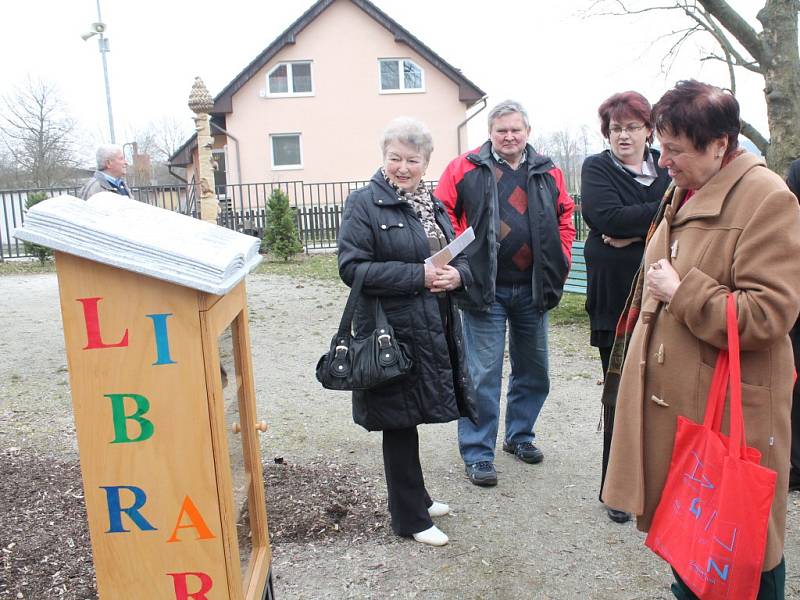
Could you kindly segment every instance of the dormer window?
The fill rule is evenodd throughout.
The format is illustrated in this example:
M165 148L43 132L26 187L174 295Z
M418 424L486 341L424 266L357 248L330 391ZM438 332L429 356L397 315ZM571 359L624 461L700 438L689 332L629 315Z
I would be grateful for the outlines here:
M380 89L381 93L424 92L424 72L422 68L410 59L406 58L379 59L379 69Z
M291 62L281 63L275 66L267 75L267 96L279 97L284 96L309 96L313 95L313 88L311 68L311 62L307 61L301 62Z

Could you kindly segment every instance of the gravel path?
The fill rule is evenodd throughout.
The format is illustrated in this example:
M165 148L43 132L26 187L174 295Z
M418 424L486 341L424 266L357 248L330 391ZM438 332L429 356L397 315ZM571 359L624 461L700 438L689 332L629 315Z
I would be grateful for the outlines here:
M584 328L574 326L551 327L551 393L537 425L537 443L546 455L542 465L527 465L500 451L496 461L500 482L496 488L481 489L467 483L457 448L455 423L420 427L421 458L428 488L434 497L449 503L453 513L437 521L451 539L445 548L433 548L383 535L348 541L331 539L317 543L288 543L274 547L275 590L277 598L395 598L669 599L669 568L642 545L643 537L631 523L620 525L610 522L597 499L602 435L597 432L600 388L595 384L601 367ZM346 298L344 285L257 274L248 278L250 321L259 415L271 424L261 449L265 458L281 457L291 464L328 462L342 468L356 464L384 495L379 433L368 433L352 423L348 394L323 390L312 376L316 360L327 346ZM0 277L0 382L0 453L19 448L40 455L75 459L76 453L55 274ZM800 598L800 547L797 534L800 523L800 494L790 495L787 540L787 598Z

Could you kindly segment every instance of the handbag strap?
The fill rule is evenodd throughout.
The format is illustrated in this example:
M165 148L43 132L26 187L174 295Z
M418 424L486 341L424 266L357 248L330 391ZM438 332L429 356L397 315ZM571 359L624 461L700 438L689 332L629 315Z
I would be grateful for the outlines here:
M337 334L338 342L342 343L351 337L352 323L359 297L362 296L362 288L369 265L362 263L356 267L353 283L340 322ZM374 305L374 314L375 324L378 328L387 326L387 318L383 309L382 304L378 298L372 298Z
M356 306L361 293L368 265L363 264L356 267L353 283L340 322L337 334L340 342L345 341L351 337L352 322L354 315Z

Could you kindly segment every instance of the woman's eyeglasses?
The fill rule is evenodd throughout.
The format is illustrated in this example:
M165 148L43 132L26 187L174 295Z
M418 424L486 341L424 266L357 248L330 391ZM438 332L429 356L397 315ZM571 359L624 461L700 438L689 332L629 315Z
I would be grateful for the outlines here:
M642 130L646 126L643 124L639 125L629 125L625 127L621 127L616 125L609 127L609 132L615 135L619 135L624 132L631 134L636 133Z

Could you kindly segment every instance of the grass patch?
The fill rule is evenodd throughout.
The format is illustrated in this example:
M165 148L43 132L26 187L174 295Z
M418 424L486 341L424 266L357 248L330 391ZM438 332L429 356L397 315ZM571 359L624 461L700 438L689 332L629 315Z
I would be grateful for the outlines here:
M589 326L589 319L585 309L586 296L581 294L569 293L564 293L560 303L556 308L549 312L549 323L552 325L567 325L576 324Z
M55 261L49 260L43 265L37 260L7 260L0 263L0 276L6 275L34 274L55 272Z
M339 281L337 261L337 255L332 254L304 254L298 255L286 261L267 255L253 272L258 274L283 275L294 277L304 277L328 281Z
M259 274L280 275L291 277L304 277L327 281L340 281L337 264L337 255L327 254L297 255L293 258L285 261L267 255L254 272ZM580 294L564 293L560 305L550 312L549 321L551 325L585 325L588 329L589 323L588 316L584 308L586 297Z

